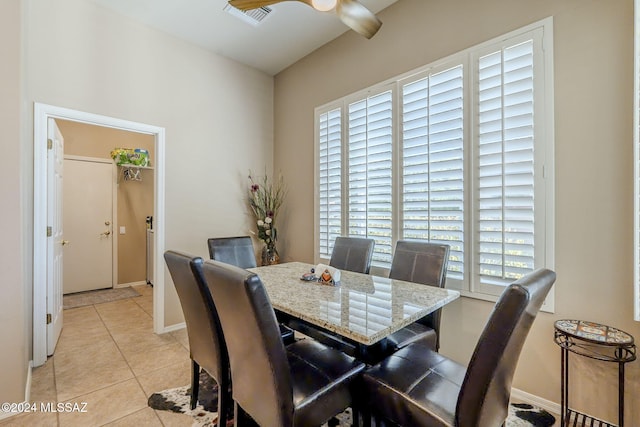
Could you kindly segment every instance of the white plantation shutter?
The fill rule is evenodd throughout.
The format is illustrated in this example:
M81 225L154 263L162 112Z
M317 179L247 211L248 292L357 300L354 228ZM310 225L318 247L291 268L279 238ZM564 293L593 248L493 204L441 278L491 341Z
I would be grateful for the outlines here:
M319 174L318 178L319 196L319 248L320 256L330 257L336 237L340 236L342 231L341 220L342 199L341 184L342 163L341 158L342 137L341 126L341 109L337 108L327 112L320 114L318 128L319 162Z
M501 294L506 285L539 267L554 268L553 53L552 22L549 18L453 55L316 109L316 129L319 200L316 201L320 258L330 258L334 239L339 235L373 238L376 242L373 263L375 267L390 268L395 243L400 239L421 240L447 244L451 247L446 286L460 289L464 295L490 300ZM552 309L554 296L550 294L546 308Z
M348 113L348 236L373 238L375 242L373 264L389 268L391 262L392 242L392 91L387 91L349 104Z
M460 65L403 85L402 92L402 233L403 239L417 239L447 244L451 247L448 277L462 280L464 272L464 208L463 103L463 67Z
M481 284L497 285L506 284L532 271L534 267L534 233L535 229L534 212L534 71L533 40L501 49L479 58L478 63L478 189L478 273Z

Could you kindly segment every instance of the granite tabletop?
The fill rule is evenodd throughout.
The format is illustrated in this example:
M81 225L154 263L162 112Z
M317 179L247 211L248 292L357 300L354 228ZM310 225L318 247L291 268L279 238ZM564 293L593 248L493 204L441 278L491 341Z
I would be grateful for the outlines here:
M365 345L371 345L461 296L458 291L445 289L409 282L341 270L339 285L330 285L301 280L302 275L309 272L313 265L299 262L292 262L249 269L260 277L266 289L272 304L275 309Z

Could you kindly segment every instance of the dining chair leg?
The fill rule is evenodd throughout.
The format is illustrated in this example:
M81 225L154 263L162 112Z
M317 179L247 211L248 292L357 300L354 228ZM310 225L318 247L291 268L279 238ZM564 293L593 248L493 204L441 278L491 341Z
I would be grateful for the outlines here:
M221 390L230 390L230 381L221 379L218 385L218 427L226 427L228 419L233 416L230 411L233 407L233 401L230 397L230 393L222 393Z
M368 410L360 408L358 411L358 422L360 422L362 427L371 427L372 425L372 421L371 414ZM354 423L355 421L356 417L354 415Z
M360 405L358 405L354 403L353 402L351 407L352 413L352 427L360 427L361 425L360 419L361 419L362 410L360 409Z
M192 410L197 406L199 387L199 380L200 368L198 364L195 360L192 360L191 385L191 397L190 406Z

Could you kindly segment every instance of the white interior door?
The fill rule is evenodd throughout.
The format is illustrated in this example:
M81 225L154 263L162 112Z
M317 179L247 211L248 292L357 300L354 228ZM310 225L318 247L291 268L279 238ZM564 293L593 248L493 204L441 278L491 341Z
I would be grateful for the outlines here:
M64 140L57 125L53 119L48 119L48 145L47 162L49 174L47 193L47 222L48 226L47 233L47 320L47 355L53 354L62 329L63 321L62 299L63 289L63 247L66 243L63 239L62 202Z
M113 240L112 236L113 190L114 180L112 162L107 163L67 158L64 162L65 177L64 182L64 218L65 240L69 242L65 247L64 266L64 294L113 287Z

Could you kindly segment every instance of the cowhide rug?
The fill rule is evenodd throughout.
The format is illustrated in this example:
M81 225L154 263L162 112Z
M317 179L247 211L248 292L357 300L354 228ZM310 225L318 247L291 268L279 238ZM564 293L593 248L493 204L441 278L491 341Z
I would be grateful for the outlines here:
M186 386L165 390L151 395L148 400L148 404L151 408L159 410L166 410L189 415L194 419L193 427L213 427L217 419L217 386L210 376L204 371L200 375L199 402L194 410L190 410L190 386ZM554 425L555 417L546 411L527 404L510 404L509 413L505 426L510 427L550 427ZM339 427L350 426L351 420L350 408L337 417L340 422Z

